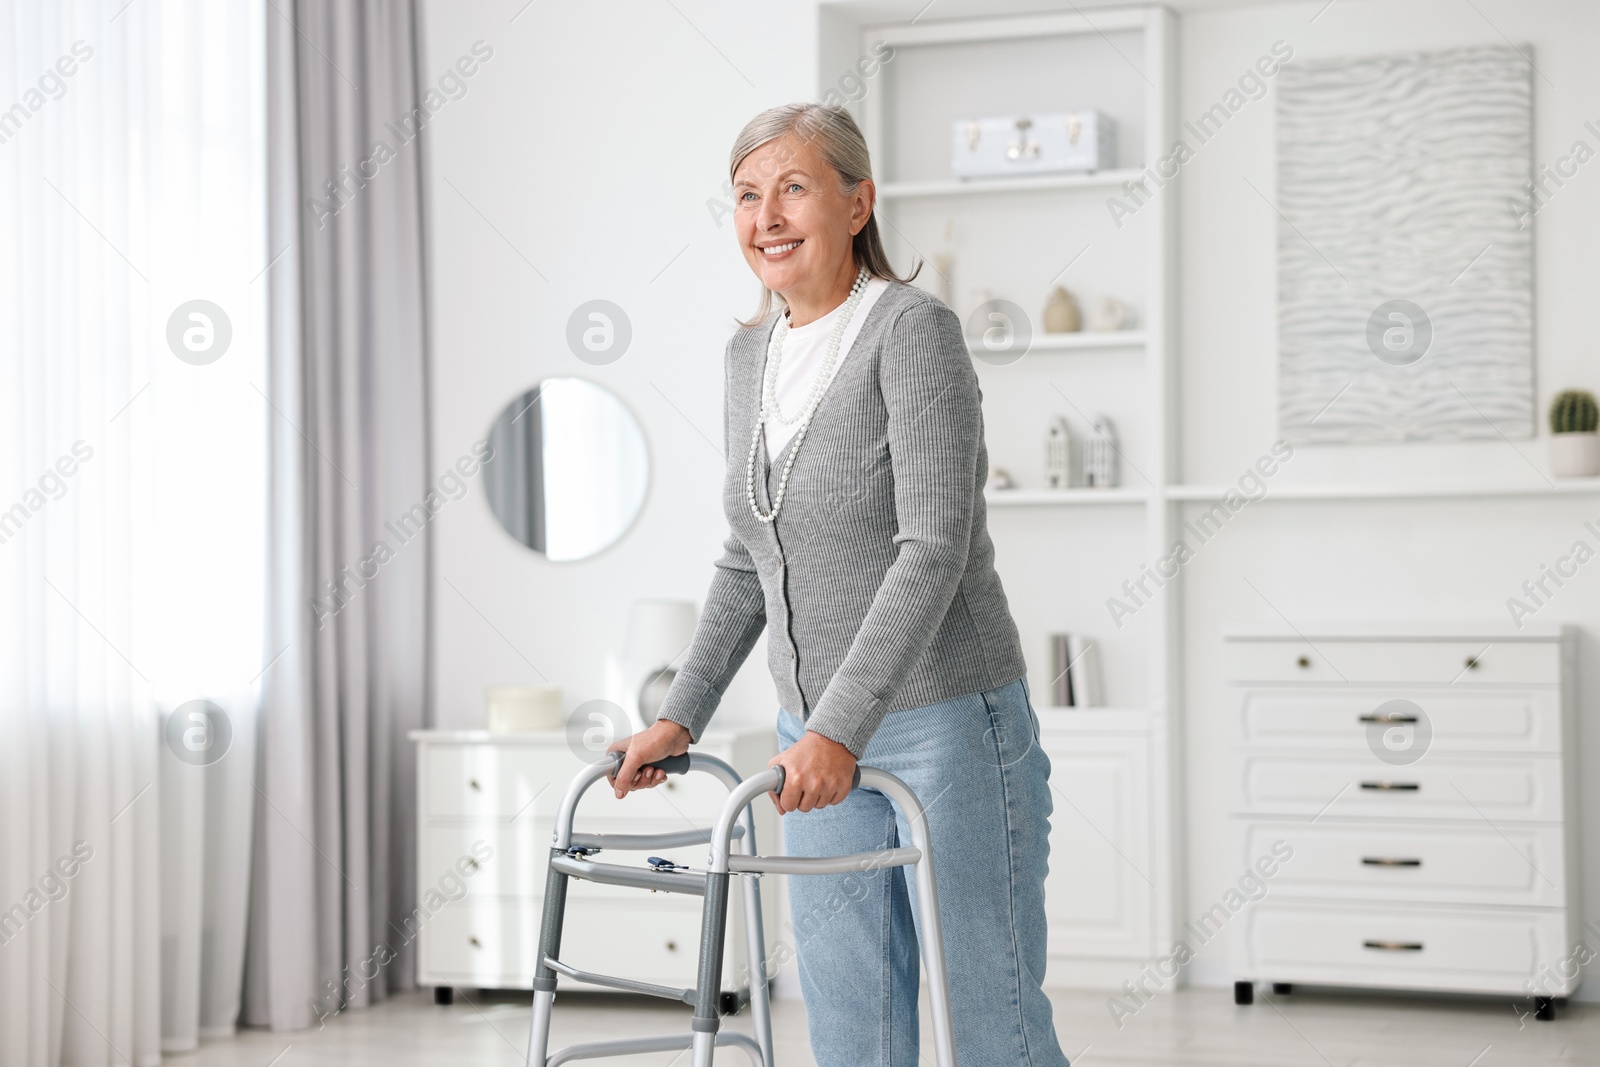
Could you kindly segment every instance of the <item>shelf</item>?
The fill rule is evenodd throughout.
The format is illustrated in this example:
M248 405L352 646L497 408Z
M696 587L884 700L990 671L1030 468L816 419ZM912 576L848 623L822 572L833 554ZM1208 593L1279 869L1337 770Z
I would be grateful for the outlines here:
M886 182L877 186L877 196L882 199L976 195L1017 192L1064 190L1098 190L1121 187L1125 182L1141 180L1144 171L1132 169L1117 169L1085 174L1059 174L962 180L958 179L944 179L928 181Z
M1014 489L985 490L985 501L992 507L1094 505L1137 505L1145 502L1150 494L1146 489L1119 487L1104 489L1077 488L1062 490Z
M1341 485L1328 484L1270 487L1265 497L1256 500L1321 500L1490 498L1524 496L1564 496L1600 493L1600 478L1567 479L1553 484L1541 482L1524 484L1392 486L1367 484ZM1221 500L1228 491L1239 491L1236 486L1172 485L1165 488L1165 495L1169 500L1203 502Z
M1085 331L1057 334L1037 334L1031 337L1027 348L1027 352L1045 352L1143 347L1147 341L1147 335L1144 331L1123 330L1119 331ZM981 354L981 342L968 339L968 348L973 355Z

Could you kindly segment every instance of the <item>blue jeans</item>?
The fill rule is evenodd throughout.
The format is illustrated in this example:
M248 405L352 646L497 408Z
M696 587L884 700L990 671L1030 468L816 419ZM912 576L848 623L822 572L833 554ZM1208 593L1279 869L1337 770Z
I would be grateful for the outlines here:
M907 783L926 808L947 958L958 1063L1068 1067L1052 1024L1051 1006L1041 988L1047 960L1043 884L1048 860L1049 760L1042 750L1025 678L998 688L886 716L860 762L891 772ZM788 879L792 922L812 1047L818 1067L917 1067L919 957L915 895L909 867ZM905 817L877 790L857 788L840 805L782 816L786 852L800 857L882 850L910 841ZM796 715L781 709L777 720L780 750L797 742L805 728Z

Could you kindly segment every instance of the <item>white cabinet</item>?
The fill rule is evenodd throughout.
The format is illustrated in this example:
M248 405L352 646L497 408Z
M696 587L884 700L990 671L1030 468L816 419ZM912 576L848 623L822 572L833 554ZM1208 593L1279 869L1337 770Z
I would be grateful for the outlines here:
M1577 988L1576 968L1562 966L1578 935L1577 900L1573 630L1560 627L1382 626L1230 629L1224 643L1234 769L1230 813L1236 862L1242 870L1275 849L1291 851L1255 899L1244 904L1232 937L1231 963L1239 1002L1248 1003L1253 980L1561 998Z
M492 734L482 731L416 731L410 735L418 744L418 907L406 927L417 942L418 984L434 986L444 1000L453 987L531 989L537 953L540 915L554 816L566 786L586 762L569 749L565 734ZM699 899L576 881L571 882L561 958L579 968L673 986L694 987L701 915ZM728 790L711 776L695 773L617 801L601 782L586 793L575 824L580 830L656 832L711 826ZM771 728L736 732L708 732L693 750L723 758L744 776L763 769L777 748ZM730 991L744 973L742 897L734 895L724 974ZM755 805L758 843L764 852L782 852L775 814L764 800ZM771 882L763 898L765 929L778 931L779 893ZM704 861L704 846L662 852L694 866ZM634 862L634 854L621 854L618 862Z
M1162 765L1151 749L1160 740L1154 732L1155 717L1139 710L1039 708L1042 746L1051 763L1052 802L1049 873L1044 890L1048 929L1048 984L1080 988L1116 988L1156 953L1157 882L1166 876L1157 863L1163 853L1154 837L1152 768Z

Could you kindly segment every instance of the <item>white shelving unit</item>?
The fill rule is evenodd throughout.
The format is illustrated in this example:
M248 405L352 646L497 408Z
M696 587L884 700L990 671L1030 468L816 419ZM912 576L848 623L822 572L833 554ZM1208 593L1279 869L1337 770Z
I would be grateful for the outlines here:
M878 185L880 230L896 267L925 263L916 284L936 287L935 262L950 254L952 306L965 319L986 289L1035 315L1058 283L1082 300L1108 292L1133 311L1132 329L1052 335L1035 323L1025 357L1008 364L973 357L984 396L990 462L1013 473L1025 488L986 493L997 560L1023 638L1058 799L1051 834L1058 869L1048 885L1051 984L1115 989L1172 945L1182 865L1174 841L1176 781L1170 757L1179 693L1175 603L1157 596L1123 629L1103 604L1106 568L1137 581L1143 565L1164 556L1174 537L1178 505L1165 491L1176 472L1172 332L1174 200L1153 187L1132 218L1112 219L1106 201L1141 180L1174 141L1175 25L1167 8L1151 6L1079 13L858 25L837 8L822 8L819 76L825 88L860 57L894 48L854 107L872 153ZM1119 133L1117 166L1099 173L968 180L949 177L950 122L961 117L1093 108L1113 116ZM1092 419L1103 414L1118 428L1123 485L1112 489L1041 490L1044 438L1051 416L1066 417L1086 442ZM1045 635L1061 631L1085 634L1099 646L1109 708L1051 709Z
M1115 333L1043 334L1036 320L1025 355L1009 362L985 359L981 345L969 344L982 388L990 463L1011 473L1023 488L985 493L998 566L1023 638L1058 790L1080 790L1056 805L1053 854L1081 880L1101 879L1115 889L1089 896L1051 876L1051 983L1116 989L1169 949L1183 919L1182 774L1170 753L1178 750L1183 713L1179 622L1183 576L1175 576L1139 603L1133 617L1111 618L1107 591L1143 578L1182 536L1182 522L1218 506L1236 486L1183 483L1180 469L1174 307L1175 196L1153 182L1154 167L1176 140L1174 23L1161 5L1082 11L1065 3L1061 13L940 21L937 7L904 24L854 24L845 5L822 5L818 70L824 92L862 56L894 52L864 84L853 107L869 142L879 186L878 218L892 259L902 270L924 263L917 285L936 286L935 266L950 256L949 301L963 320L977 306L977 290L1014 302L1034 317L1058 283L1080 298L1114 294L1134 311L1133 328ZM1117 165L1099 173L968 180L949 176L950 123L958 118L1091 108L1109 113L1119 126ZM1530 477L1487 484L1273 483L1252 507L1347 501L1412 502L1561 499L1600 494L1600 478L1551 482ZM1051 417L1065 416L1081 433L1102 413L1117 427L1123 485L1114 489L1043 490L1044 433ZM1059 630L1088 635L1100 648L1108 708L1088 711L1048 707L1045 635ZM1148 178L1148 195L1134 197L1129 189ZM1126 209L1111 215L1112 197Z

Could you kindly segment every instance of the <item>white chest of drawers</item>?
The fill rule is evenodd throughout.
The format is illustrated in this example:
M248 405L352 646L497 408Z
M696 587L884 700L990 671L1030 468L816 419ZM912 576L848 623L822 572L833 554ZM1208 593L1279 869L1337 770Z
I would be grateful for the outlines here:
M566 787L585 762L569 749L565 733L493 734L483 731L415 731L409 736L418 743L418 907L405 932L417 940L418 984L434 986L439 1002L448 1002L453 988L531 989L554 813ZM695 986L700 917L699 899L575 881L571 887L561 957L577 967L671 986ZM690 774L618 801L602 786L590 788L578 810L577 827L594 832L652 832L711 826L728 790L708 775ZM725 759L743 776L764 769L777 747L771 728L707 733L693 750ZM741 899L733 902L724 973L730 988L744 973ZM763 851L781 852L775 814L767 802L756 803L757 839ZM778 931L778 892L763 893L764 928ZM670 857L697 867L704 862L703 847L669 852Z
M1288 629L1232 627L1223 640L1234 774L1230 813L1234 859L1243 872L1277 848L1293 850L1231 921L1231 959L1237 1002L1250 1003L1254 980L1509 995L1552 1018L1552 1001L1574 991L1578 968L1564 965L1578 937L1574 630L1556 626L1359 626L1349 624Z

